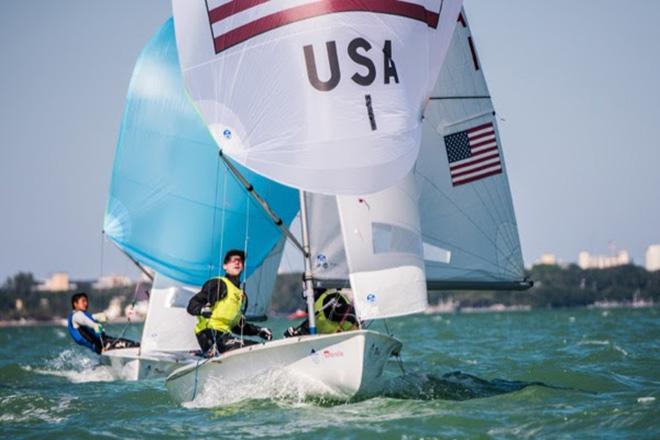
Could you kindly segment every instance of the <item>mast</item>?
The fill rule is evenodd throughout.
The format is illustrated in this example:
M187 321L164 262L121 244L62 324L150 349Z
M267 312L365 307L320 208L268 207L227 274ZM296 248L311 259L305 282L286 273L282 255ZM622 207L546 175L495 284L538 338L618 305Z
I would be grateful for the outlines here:
M306 201L305 192L301 190L299 193L300 195L300 204L301 222L304 262L305 269L303 278L304 280L304 291L307 303L309 331L310 335L316 335L316 329L314 309L314 296L312 279L311 258L308 229Z

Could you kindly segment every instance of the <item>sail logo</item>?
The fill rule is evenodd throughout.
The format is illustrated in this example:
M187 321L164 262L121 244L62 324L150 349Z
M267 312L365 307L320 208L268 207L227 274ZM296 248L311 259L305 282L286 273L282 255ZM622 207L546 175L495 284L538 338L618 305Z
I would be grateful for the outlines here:
M218 54L223 51L257 36L287 25L330 14L355 12L383 14L411 19L434 29L438 27L443 0L414 0L410 1L390 0L206 0L206 5L215 53Z
M338 350L333 352L333 351L328 350L324 350L323 352L323 356L325 359L329 359L341 357L344 357L344 355L342 351Z

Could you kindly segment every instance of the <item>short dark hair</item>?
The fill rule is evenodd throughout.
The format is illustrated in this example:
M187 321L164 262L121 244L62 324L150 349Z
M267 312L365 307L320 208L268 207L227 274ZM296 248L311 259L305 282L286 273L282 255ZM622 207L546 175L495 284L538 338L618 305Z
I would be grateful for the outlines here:
M231 249L226 253L224 258L223 263L224 264L228 263L231 258L235 256L239 256L244 262L246 258L245 252L243 250L235 249Z
M76 303L83 297L87 299L88 298L87 294L83 292L81 292L74 294L71 298L71 302L72 308L74 308Z

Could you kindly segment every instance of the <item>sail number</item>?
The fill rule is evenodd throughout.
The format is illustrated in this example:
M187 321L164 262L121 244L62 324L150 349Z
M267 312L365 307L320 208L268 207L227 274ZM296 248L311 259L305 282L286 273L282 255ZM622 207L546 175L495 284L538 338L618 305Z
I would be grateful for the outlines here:
M341 70L339 62L337 45L336 41L327 41L325 45L330 69L330 78L324 81L319 78L313 45L307 45L303 47L304 55L309 82L315 89L325 92L333 90L339 83L341 79ZM369 54L373 47L366 39L359 37L350 41L346 49L349 58L361 68L350 77L353 82L361 86L369 86L375 82L377 75L376 64ZM382 60L384 84L398 83L399 79L395 64L392 58L392 46L390 40L385 40L382 51Z

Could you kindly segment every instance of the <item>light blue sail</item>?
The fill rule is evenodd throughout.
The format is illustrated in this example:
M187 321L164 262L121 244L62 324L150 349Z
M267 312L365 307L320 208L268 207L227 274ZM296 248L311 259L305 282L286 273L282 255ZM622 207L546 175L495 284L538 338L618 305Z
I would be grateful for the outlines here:
M104 225L105 234L135 259L162 274L181 282L197 285L222 272L222 257L228 248L244 249L247 243L247 277L260 265L282 234L224 165L218 154L219 149L201 118L186 95L179 65L173 22L170 18L149 42L138 59L131 80L117 146ZM239 170L268 202L285 224L289 224L300 208L296 190L276 183L237 165Z

